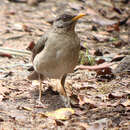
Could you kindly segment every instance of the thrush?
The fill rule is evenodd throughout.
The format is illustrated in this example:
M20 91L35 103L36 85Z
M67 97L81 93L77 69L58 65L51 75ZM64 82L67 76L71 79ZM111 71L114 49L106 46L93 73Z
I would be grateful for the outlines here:
M60 79L61 81L61 83L62 89L64 93L62 96L64 100L66 107L70 107L70 100L68 96L67 95L65 87L65 81L67 74L73 72L74 69L77 64L79 55L80 47L80 40L77 35L75 31L75 26L77 22L77 20L84 16L85 16L85 14L73 15L70 13L65 13L61 15L54 21L52 28L51 29L51 30L44 34L37 43L32 50L32 59L34 70L28 77L29 80L40 80L39 91L39 99L41 102L41 94L42 84L42 80L47 79L45 78Z

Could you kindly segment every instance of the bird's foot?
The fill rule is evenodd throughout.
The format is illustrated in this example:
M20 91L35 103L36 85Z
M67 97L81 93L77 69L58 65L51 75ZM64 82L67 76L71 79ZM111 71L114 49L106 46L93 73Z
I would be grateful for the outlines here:
M71 108L71 101L69 97L66 97L62 95L60 95L63 101L64 101L65 107L70 108Z
M37 106L35 107L43 108L47 108L48 106L42 103L42 102L39 98L37 101L36 99Z

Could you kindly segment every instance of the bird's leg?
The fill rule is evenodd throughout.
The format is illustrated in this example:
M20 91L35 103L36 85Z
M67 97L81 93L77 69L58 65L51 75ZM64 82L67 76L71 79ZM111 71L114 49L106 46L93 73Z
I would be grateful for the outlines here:
M41 103L41 97L42 93L41 95L42 91L42 82L40 78L39 81L40 79L39 90L39 100ZM39 75L39 77L40 77L40 76Z
M40 81L39 88L39 93L38 104L43 105L41 100L42 92L42 82L40 74L38 75L39 77L39 83Z
M47 105L46 105L42 103L42 98L41 100L42 96L42 80L44 79L43 76L44 75L38 74L39 78L39 83L40 81L39 88L39 96L38 101L35 102L39 103L37 104L41 106L39 107L47 108Z
M64 84L65 86L65 81L67 74L63 75L63 76L61 80L61 83L65 96L61 95L62 98L65 103L66 108L67 107L71 107L70 103L70 99L67 95L65 88Z

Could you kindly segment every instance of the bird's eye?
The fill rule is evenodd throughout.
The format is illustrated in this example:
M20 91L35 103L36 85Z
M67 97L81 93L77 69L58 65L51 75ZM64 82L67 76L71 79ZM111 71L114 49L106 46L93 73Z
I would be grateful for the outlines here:
M66 19L68 17L65 15L64 14L63 19Z
M65 22L71 20L72 18L72 16L70 15L66 15L66 14L62 16L62 20Z

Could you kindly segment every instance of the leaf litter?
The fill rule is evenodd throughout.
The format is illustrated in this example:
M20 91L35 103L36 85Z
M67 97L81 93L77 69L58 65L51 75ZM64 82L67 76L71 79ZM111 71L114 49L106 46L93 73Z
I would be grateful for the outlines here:
M129 129L130 114L129 112L130 104L129 85L130 87L129 64L130 59L129 56L129 32L128 28L129 24L129 4L122 1L103 0L99 1L90 0L84 1L77 0L69 1L52 0L48 1L34 1L35 5L30 1L23 0L14 1L6 0L4 1L0 1L0 15L1 19L0 24L0 99L0 129L4 130L13 129L33 129L37 130L44 129L84 129L91 130L95 129L99 130L108 129L120 129L125 130ZM42 100L45 105L47 105L47 108L37 107L38 92L37 83L30 81L26 78L29 73L28 68L32 66L31 61L31 50L41 35L45 33L51 26L55 17L58 13L63 12L63 9L67 9L78 14L79 12L83 12L87 14L87 16L80 20L76 27L76 30L81 40L82 52L82 58L83 65L80 65L81 61L79 61L79 66L75 67L75 72L67 76L66 84L67 92L72 101L72 108L63 108L65 107L58 92L62 93L58 80L49 80L43 81L44 89L42 95ZM38 116L41 112L42 117ZM113 74L115 76L108 77ZM98 48L100 51L96 52Z

